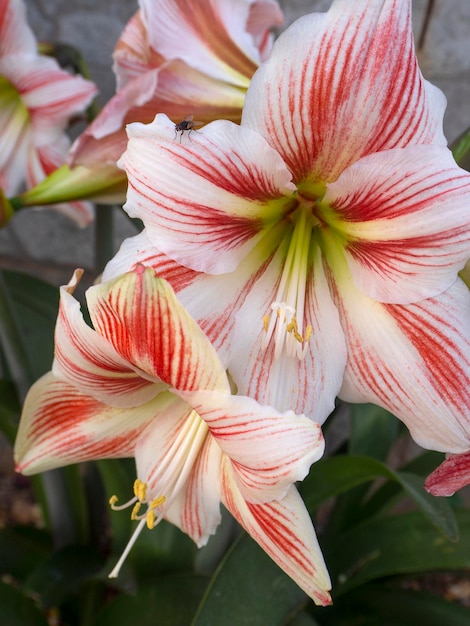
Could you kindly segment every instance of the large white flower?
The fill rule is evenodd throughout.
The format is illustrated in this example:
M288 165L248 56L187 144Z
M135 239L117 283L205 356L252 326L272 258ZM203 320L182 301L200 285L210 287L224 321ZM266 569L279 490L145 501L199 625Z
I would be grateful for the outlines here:
M333 408L336 395L351 402L373 402L386 407L406 423L416 441L427 448L460 453L470 449L470 390L469 291L456 275L468 257L470 234L470 176L456 165L441 133L445 100L441 92L423 79L416 62L411 29L410 0L336 0L328 12L301 17L276 41L271 56L257 71L248 89L241 126L225 121L215 122L176 142L172 123L162 114L150 125L135 124L128 127L129 143L121 162L130 178L126 210L146 224L145 233L126 244L106 270L106 278L138 262L152 265L170 282L219 350L241 392L283 410L289 406L322 422Z

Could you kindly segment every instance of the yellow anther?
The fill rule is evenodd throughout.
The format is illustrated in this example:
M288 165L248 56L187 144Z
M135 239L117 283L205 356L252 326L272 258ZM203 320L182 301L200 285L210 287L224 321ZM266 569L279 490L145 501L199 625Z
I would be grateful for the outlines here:
M141 507L141 503L139 502L137 502L134 506L131 513L131 520L135 520L134 521L138 519L138 513Z
M270 316L269 315L265 315L263 318L263 327L265 332L267 332L269 327Z
M310 325L309 324L306 328L305 338L304 340L308 342L313 332L313 327Z
M155 513L153 509L149 509L146 514L146 522L147 528L151 530L153 529L155 525L156 517Z
M166 500L165 496L159 496L159 497L153 500L149 503L149 509L152 510L163 504Z
M134 494L138 499L141 502L145 501L146 497L147 488L147 484L140 480L141 479L136 479L134 482Z
M112 508L118 501L118 497L115 495L113 495L109 500L109 504Z

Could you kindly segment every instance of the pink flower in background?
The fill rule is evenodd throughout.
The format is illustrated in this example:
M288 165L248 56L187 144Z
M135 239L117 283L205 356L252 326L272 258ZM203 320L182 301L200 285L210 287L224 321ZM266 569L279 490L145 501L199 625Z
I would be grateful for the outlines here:
M220 118L239 121L246 91L254 71L270 51L272 43L270 29L281 24L283 20L278 4L273 0L146 0L139 0L140 9L128 23L117 44L114 53L114 68L117 79L117 92L94 121L74 144L70 157L70 165L80 164L91 167L105 163L114 165L125 149L127 141L125 126L132 121L151 122L158 112L166 113L177 123L189 114L204 123Z
M260 405L250 398L231 395L229 382L221 362L207 338L178 301L168 283L156 277L154 270L140 266L132 273L89 289L86 294L93 330L84 322L78 301L72 295L77 279L62 289L53 370L33 385L26 399L15 446L17 470L27 474L91 459L135 457L138 477L129 505L134 505L132 517L141 521L111 576L116 576L122 563L145 523L152 528L162 517L179 527L202 547L220 523L220 501L281 568L318 604L330 604L329 578L308 513L293 483L305 477L311 464L322 456L324 444L320 427L306 417ZM111 499L113 508L118 508L116 498Z
M54 59L38 54L36 40L26 21L25 7L22 0L0 0L0 186L7 196L17 194L25 183L29 187L36 185L63 163L70 144L65 129L73 117L83 113L97 91L95 85L79 76L72 76L60 68ZM91 209L83 202L58 207L81 225L88 223L92 218Z
M373 402L390 410L407 424L415 440L423 447L460 454L470 449L470 292L457 275L468 257L470 238L470 175L456 165L441 133L445 100L441 92L423 79L416 62L411 29L410 0L369 0L358 3L336 0L328 13L307 15L293 24L275 43L271 54L253 78L247 93L241 127L224 120L209 124L199 132L175 141L173 124L162 114L150 125L130 124L128 148L121 161L130 182L125 210L145 223L145 232L127 243L105 271L106 279L138 263L149 264L170 281L189 310L216 345L240 392L283 410L289 406L323 422L333 408L336 394L350 402Z

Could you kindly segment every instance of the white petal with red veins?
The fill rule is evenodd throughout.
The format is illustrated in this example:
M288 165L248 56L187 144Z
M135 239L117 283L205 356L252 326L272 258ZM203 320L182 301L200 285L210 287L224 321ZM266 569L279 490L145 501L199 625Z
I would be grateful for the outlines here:
M345 281L337 282L335 298L348 345L348 361L340 397L346 401L375 403L386 408L406 424L416 442L423 447L446 452L464 452L470 448L470 343L468 335L468 321L470 317L470 292L459 279L452 287L439 296L408 305L382 304L369 299Z
M169 284L156 276L153 269L140 266L133 272L104 284L97 285L87 290L87 301L91 319L96 330L111 343L117 352L150 379L159 380L180 390L211 389L228 392L229 386L224 369L215 351L207 338L177 299Z
M419 70L413 44L411 25L411 2L407 0L363 0L359 3L348 0L335 0L329 12L308 15L300 18L283 33L275 43L270 57L255 74L247 92L242 124L262 133L270 144L282 155L297 183L306 179L332 181L347 167L364 155L392 148L421 143L447 144L441 128L446 100L439 90L425 81Z
M76 283L76 276L67 287L61 287L61 298L55 336L55 358L53 366L54 374L79 388L82 392L110 405L123 408L139 405L149 400L166 387L157 379L143 378L141 372L118 353L108 341L86 324L81 313L79 303L71 294Z
M189 65L210 76L246 87L259 61L259 54L254 44L252 36L247 32L247 23L252 0L208 0L203 4L196 0L141 0L142 18L146 28L151 47L168 59L180 58Z
M330 589L331 584L322 553L318 544L312 523L304 504L295 487L291 487L287 494L282 500L259 504L246 503L238 489L236 481L229 466L225 463L222 478L222 501L230 512L261 547L305 592L317 605L331 605Z
M345 235L345 254L356 286L369 296L380 301L396 303L412 302L438 294L451 285L469 257L470 241L470 224L468 208L470 204L470 175L456 165L451 153L447 148L436 146L416 146L403 149L386 151L363 158L343 172L337 181L329 185L323 201L333 208L335 225Z
M27 475L58 467L93 459L118 458L133 456L136 443L142 431L148 423L153 421L169 402L174 402L174 397L167 393L161 394L158 398L134 408L119 409L100 402L66 382L55 377L52 373L48 373L32 386L26 399L15 445L15 458L18 470Z
M303 413L320 424L324 422L334 408L335 397L341 385L346 361L346 347L337 311L332 302L318 249L315 263L311 266L307 281L303 319L299 320L305 333L306 326L311 326L313 332L305 345L305 355L303 359L283 353L276 359L274 337L264 349L263 342L266 332L263 326L263 317L271 312L271 305L276 299L276 290L282 271L285 254L281 246L267 267L263 268L240 310L236 314L236 321L231 346L229 369L238 387L239 392L256 398L260 403L274 406L280 410L291 409L298 413Z
M226 121L216 121L195 132L177 137L174 124L164 115L158 115L151 125L133 124L128 127L129 142L127 151L119 162L128 175L129 187L125 208L129 215L143 220L149 237L165 254L191 268L210 273L231 272L271 226L291 208L293 202L289 197L295 189L290 180L290 175L279 156L258 134Z
M271 407L261 406L251 398L211 392L175 392L183 398L196 410L207 425L216 442L229 458L233 466L233 472L244 498L257 502L262 502L283 497L292 483L305 477L309 470L311 464L321 458L324 448L324 442L320 427L303 415L296 415L291 411L281 413Z

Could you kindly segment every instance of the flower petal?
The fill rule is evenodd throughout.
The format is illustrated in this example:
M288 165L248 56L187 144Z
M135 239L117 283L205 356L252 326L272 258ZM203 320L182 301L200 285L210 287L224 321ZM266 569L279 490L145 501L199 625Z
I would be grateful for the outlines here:
M148 70L125 85L106 105L97 117L74 143L70 155L70 163L89 165L105 161L115 164L127 146L126 125L135 122L149 123L155 118L155 111L165 113L178 122L190 113L199 121L203 123L220 118L239 121L245 94L239 89L207 76L188 66L177 59L157 69Z
M285 253L281 245L267 266L261 269L251 290L241 308L236 314L236 322L232 337L229 365L230 372L241 393L255 398L262 404L274 406L279 410L291 409L298 413L304 413L319 423L323 423L334 408L335 397L341 386L346 359L346 347L337 311L332 302L318 249L307 279L303 328L311 327L313 331L306 345L305 357L289 356L283 352L276 357L274 338L263 348L266 332L263 325L263 318L271 313L271 305L276 299L276 292L282 271Z
M196 272L177 263L161 252L150 242L145 228L139 235L125 240L117 254L107 265L103 273L103 282L133 269L140 264L153 268L158 276L167 280L175 291L180 301L210 339L226 368L229 363L229 355L236 315L238 310L248 296L254 299L251 289L258 281L272 252L279 244L279 234L274 227L263 241L263 246L256 246L240 264L236 271L227 274L213 275ZM243 331L248 332L251 326L256 326L252 319L259 319L261 325L263 311L256 317L255 303L252 304L249 323ZM231 355L230 360L231 368L235 364ZM259 293L258 287L255 293Z
M323 201L333 207L337 227L346 237L345 254L356 286L372 298L385 302L402 303L417 301L440 293L451 285L469 257L470 237L470 223L468 215L470 200L470 175L456 165L449 149L437 146L416 146L408 148L386 151L363 158L343 172L337 181L329 185Z
M37 48L37 43L33 33L27 22L26 7L23 2L8 0L0 0L0 57L3 57L15 54L28 54L35 55Z
M177 299L169 284L156 276L152 269L140 266L133 272L104 284L96 285L87 290L87 301L91 319L95 328L115 349L122 357L135 366L150 379L158 379L180 390L211 389L228 392L229 384L223 367L215 351L207 338Z
M142 16L139 9L130 19L127 23L116 44L113 54L113 70L116 74L117 90L119 91L123 89L127 83L149 70L156 69L165 63L164 57L156 52L150 45L147 34L146 27L142 20Z
M253 504L245 501L238 489L236 481L229 468L226 464L222 477L222 500L225 506L250 535L281 569L295 581L316 604L324 606L331 604L330 594L331 584L328 574L312 523L304 504L295 487L291 487L288 493L282 500L261 504Z
M381 304L369 299L354 288L350 282L344 280L336 282L335 297L348 346L348 361L340 397L350 402L371 402L384 407L401 419L407 426L416 442L423 447L446 452L466 452L470 446L470 341L468 335L468 321L470 317L470 292L460 280L439 296L408 305L393 305Z
M129 181L128 199L124 208L133 217L138 217L144 221L149 237L165 254L191 268L209 273L225 273L233 270L244 256L252 249L267 230L290 209L291 200L285 196L294 190L289 173L279 157L258 134L225 121L216 121L204 127L203 131L177 139L174 125L163 115L157 115L152 125L133 124L128 127L129 140L128 147L119 164L126 169Z
M61 133L72 116L82 113L97 92L97 88L93 83L78 76L73 76L62 70L54 59L43 56L32 57L23 57L21 64L16 70L12 81L21 95L24 103L31 113L36 145L44 144L56 137Z
M291 410L281 413L272 407L262 406L251 398L211 392L176 392L193 407L208 426L211 434L219 446L231 461L235 478L244 498L257 502L263 502L284 496L292 483L305 477L312 463L318 460L323 454L324 444L321 428L303 415L295 415Z
M425 482L425 487L428 492L435 496L450 496L462 488L470 484L470 451L462 454L451 455L428 476Z
M150 46L167 59L179 58L196 69L221 80L246 87L260 60L259 53L254 44L252 35L247 30L251 0L211 0L203 4L196 0L141 0L142 19L146 27ZM278 22L266 25L267 29Z
M134 448L142 429L174 398L169 394L161 394L158 398L135 408L118 409L102 403L66 382L55 377L52 373L48 373L36 382L31 388L26 398L15 445L15 458L18 470L25 474L31 474L66 465L93 459L118 458L133 456Z
M185 402L175 398L175 402L159 413L158 417L142 434L136 449L137 474L148 486L148 490L154 498L163 496L167 499L164 508L164 517L189 535L199 547L205 544L220 522L220 477L221 451L208 432L207 426L203 422Z
M128 361L123 358L106 339L86 324L80 311L80 304L71 296L81 274L77 271L67 287L61 287L61 299L55 334L55 358L53 366L54 374L80 389L82 393L89 395L112 406L124 408L138 405L148 401L167 387L156 380L142 377L142 373Z
M439 90L424 80L419 70L413 44L411 25L411 2L407 0L363 0L359 4L346 0L335 0L329 12L308 15L299 19L284 32L275 43L270 57L255 74L248 90L242 121L242 125L259 131L284 159L297 183L307 180L333 181L347 167L364 155L392 148L424 143L446 144L442 131L445 98Z

